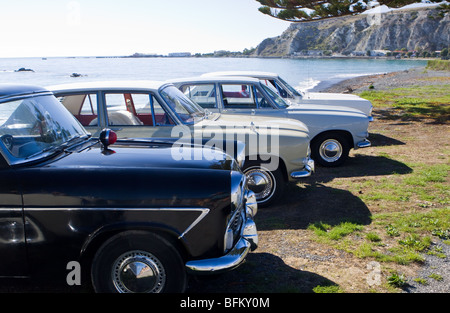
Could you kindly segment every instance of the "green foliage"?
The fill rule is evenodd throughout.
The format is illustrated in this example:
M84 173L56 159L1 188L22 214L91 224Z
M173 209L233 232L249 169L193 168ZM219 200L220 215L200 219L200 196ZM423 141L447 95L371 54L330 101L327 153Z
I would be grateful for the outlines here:
M340 287L340 286L333 284L326 284L328 285L320 286L320 285L313 288L313 292L316 293L343 293L343 291Z
M394 273L390 276L389 276L387 280L389 285L399 288L403 287L406 283L406 281L403 275L400 275L396 273Z
M344 16L360 14L362 12L370 8L368 6L369 0L286 0L256 0L263 6L258 9L261 13L266 14L279 19L295 22L300 22ZM422 2L419 0L378 0L379 4L395 8L401 7L409 4ZM441 0L429 0L432 2L441 2Z
M363 226L359 225L349 222L344 222L338 225L333 227L327 224L320 222L318 222L308 226L308 228L314 231L317 236L333 240L338 240L356 231L363 229Z

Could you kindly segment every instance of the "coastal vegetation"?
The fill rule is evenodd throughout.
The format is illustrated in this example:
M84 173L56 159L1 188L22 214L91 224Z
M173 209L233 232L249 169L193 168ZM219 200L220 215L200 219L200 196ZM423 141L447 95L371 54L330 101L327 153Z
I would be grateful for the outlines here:
M256 0L262 5L259 9L260 12L278 19L294 22L306 22L316 20L334 18L344 16L353 16L361 13L371 8L371 1L367 0L337 0L333 1L321 0L292 0L288 1L282 0ZM422 2L419 0L376 0L379 5L385 5L392 8L399 8L411 4ZM445 3L440 6L442 11L448 11L448 4ZM433 3L443 2L440 0L428 0Z
M429 60L427 65L427 69L437 70L440 71L450 71L450 61L448 60Z

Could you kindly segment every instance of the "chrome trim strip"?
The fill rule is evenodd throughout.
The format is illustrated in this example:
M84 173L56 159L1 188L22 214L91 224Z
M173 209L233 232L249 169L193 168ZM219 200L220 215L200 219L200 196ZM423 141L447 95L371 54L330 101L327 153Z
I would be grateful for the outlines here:
M198 208L200 209L195 209L195 211L200 211L202 212L196 220L177 238L180 239L186 235L187 233L188 232L200 222L210 211L210 209L202 209Z
M201 211L200 215L195 219L193 223L184 230L178 238L179 239L183 238L186 234L202 220L211 210L207 208L182 208L176 207L178 208L63 208L25 208L24 211L50 211L55 210L78 211L82 211L80 210L89 211Z

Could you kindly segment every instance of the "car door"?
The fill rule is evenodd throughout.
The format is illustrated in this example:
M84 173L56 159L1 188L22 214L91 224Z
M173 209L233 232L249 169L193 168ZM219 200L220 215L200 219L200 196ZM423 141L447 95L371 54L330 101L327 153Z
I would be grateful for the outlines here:
M25 235L22 202L22 198L17 177L15 171L8 166L0 153L0 256L0 276L23 276L27 275L28 269L26 258Z
M231 84L228 83L224 84L220 84L220 88L223 106L223 113L241 114L262 115L277 115L277 110L272 105L270 100L255 86L251 84Z
M170 137L172 128L176 124L174 119L167 110L163 108L158 100L150 93L144 92L122 91L99 91L89 92L67 92L58 94L57 97L60 101L77 119L94 137L98 137L101 131L106 127L110 128L116 132L118 138L140 138L163 137Z
M211 112L217 112L221 111L222 107L221 107L217 91L216 84L212 83L191 83L183 85L179 88L184 94L184 95L188 97L203 108Z
M102 100L104 104L104 110L106 118L106 126L116 132L118 138L153 138L157 137L164 138L171 137L173 127L177 125L177 122L173 115L173 113L163 106L160 101L152 93L128 91L105 91L102 96Z

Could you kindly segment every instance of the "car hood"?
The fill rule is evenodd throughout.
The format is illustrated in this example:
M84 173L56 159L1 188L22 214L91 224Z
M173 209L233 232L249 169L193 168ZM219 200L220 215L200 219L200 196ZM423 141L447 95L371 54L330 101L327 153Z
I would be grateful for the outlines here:
M304 134L309 134L309 129L304 123L294 119L279 118L267 116L255 115L246 115L244 119L242 115L236 114L215 113L211 115L208 119L203 120L199 125L204 126L211 126L226 127L237 128L235 127L252 128L264 127L268 128L276 126L281 130L297 132Z
M291 107L297 107L302 106L307 104L318 105L324 105L330 107L338 106L345 107L350 107L361 111L367 115L371 115L371 113L373 106L371 102L356 95L349 94L329 93L311 93L307 92L303 97L291 102Z
M237 170L237 164L235 160L221 150L198 146L193 146L189 144L171 145L174 143L162 143L127 142L111 145L107 150L99 143L79 151L70 153L64 157L58 159L47 163L45 167L78 168L88 169L91 168L103 169L114 168L127 168L156 169L160 170L165 168L178 169L210 169Z
M353 100L368 101L356 95L352 94L331 93L322 93L306 92L304 98L304 100L311 99L324 99L329 100L327 99L336 100Z
M328 105L314 104L302 103L298 104L290 105L287 110L288 114L297 113L313 114L324 115L341 115L367 117L362 111L355 108L350 107L333 105L333 106Z

